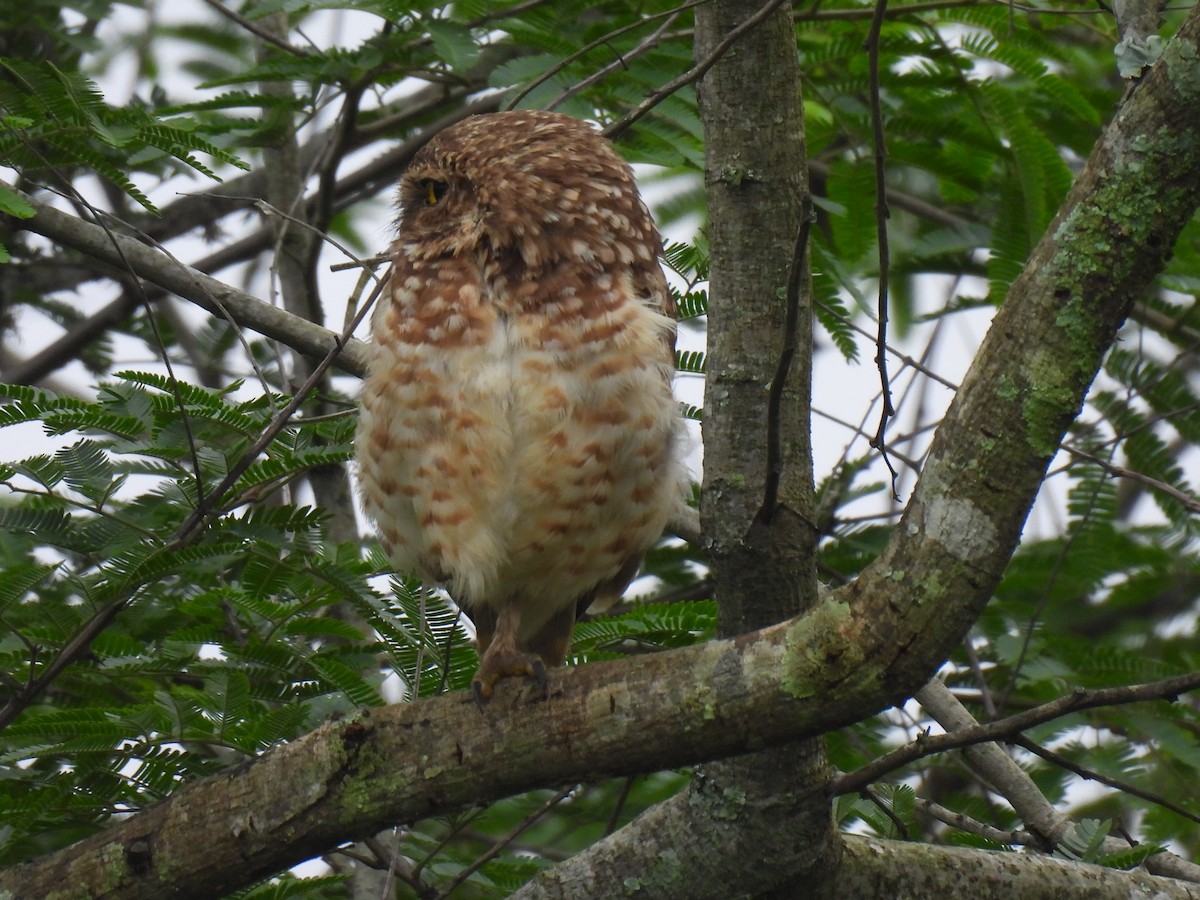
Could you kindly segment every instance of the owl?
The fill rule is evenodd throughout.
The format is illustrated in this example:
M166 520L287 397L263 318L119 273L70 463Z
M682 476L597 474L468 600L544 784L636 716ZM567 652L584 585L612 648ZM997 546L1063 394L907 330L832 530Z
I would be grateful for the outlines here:
M473 622L482 661L472 684L477 703L486 702L500 678L530 676L546 693L547 669L564 661L577 617L591 605L613 603L637 574L642 558L685 504L687 478L680 458L681 420L670 388L674 367L674 307L659 263L660 239L628 166L605 139L585 122L550 112L512 111L471 117L441 132L416 154L402 180L391 278L372 320L371 359L362 394L356 449L364 505L395 568L443 585Z

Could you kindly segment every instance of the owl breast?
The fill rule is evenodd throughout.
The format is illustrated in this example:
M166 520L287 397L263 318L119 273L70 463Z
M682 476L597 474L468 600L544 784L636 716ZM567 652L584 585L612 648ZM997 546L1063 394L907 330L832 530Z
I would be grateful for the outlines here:
M362 399L358 460L365 504L380 528L381 541L396 567L444 584L466 609L521 603L520 637L533 634L561 609L595 593L623 589L629 570L657 540L681 501L685 477L677 454L679 419L669 384L674 365L668 336L674 324L662 314L665 285L654 261L652 277L639 277L631 268L612 273L593 266L545 270L536 278L512 279L511 268L485 254L425 261L398 252L389 297L374 314L374 356Z

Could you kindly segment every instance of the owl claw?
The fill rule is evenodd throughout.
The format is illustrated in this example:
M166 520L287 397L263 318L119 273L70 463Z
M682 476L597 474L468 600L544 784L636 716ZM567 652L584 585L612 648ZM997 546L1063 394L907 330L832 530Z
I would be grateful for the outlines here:
M496 683L507 677L527 677L535 680L538 686L538 696L544 700L548 695L549 681L545 663L538 654L526 653L514 653L506 656L485 654L480 667L472 682L472 692L476 705L481 709L491 699Z

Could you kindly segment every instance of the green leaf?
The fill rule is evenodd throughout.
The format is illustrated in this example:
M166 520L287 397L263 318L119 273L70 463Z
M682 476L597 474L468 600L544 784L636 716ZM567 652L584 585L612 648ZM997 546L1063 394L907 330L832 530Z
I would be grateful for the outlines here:
M28 219L36 215L36 210L17 192L0 184L0 213L6 214L23 219Z
M382 706L384 702L377 688L368 683L358 672L336 659L316 654L309 662L312 668L322 680L331 688L342 692L350 701L359 706Z

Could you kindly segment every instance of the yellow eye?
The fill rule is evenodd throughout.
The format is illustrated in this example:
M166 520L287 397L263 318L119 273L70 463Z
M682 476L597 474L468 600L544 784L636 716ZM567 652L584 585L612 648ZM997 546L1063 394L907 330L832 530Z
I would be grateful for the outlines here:
M446 183L428 179L422 182L421 186L424 192L424 197L425 201L428 206L435 206L445 195L448 187Z

